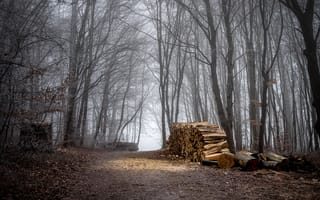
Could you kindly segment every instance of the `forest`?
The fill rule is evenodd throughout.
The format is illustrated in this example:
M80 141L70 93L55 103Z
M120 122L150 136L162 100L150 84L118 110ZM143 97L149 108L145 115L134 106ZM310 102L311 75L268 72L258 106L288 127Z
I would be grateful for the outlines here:
M143 141L155 149L168 150L169 138L174 132L179 123L209 123L220 128L226 136L226 143L231 153L243 150L260 153L273 152L283 155L307 154L320 151L320 1L312 0L92 0L0 0L0 176L9 183L14 176L6 176L16 158L43 165L43 169L31 168L41 174L65 173L57 183L46 183L60 186L64 184L63 177L71 181L71 174L82 170L83 164L99 158L98 166L108 166L108 171L133 168L141 165L142 159L156 156L145 153L124 155L126 159L138 158L133 165L124 160L122 164L116 162L118 153L102 154L100 150L112 150L123 145L131 145L126 150L137 151ZM263 171L258 177L268 189L265 199L289 199L300 191L311 191L310 196L301 196L297 199L316 199L320 186L318 178L311 179L313 186L302 185L298 189L296 180L303 182L301 178L279 183L278 188L289 184L287 193L272 196L273 187L261 177L266 175ZM151 170L156 169L176 173L193 168L192 164L182 164L180 168L161 160L145 165L153 173L145 176L164 177ZM152 186L153 182L148 179L142 184L134 183L135 187L147 186L161 192L159 199L183 199L188 196L197 199L209 199L204 196L198 197L187 194L172 197L173 191L165 193L162 186ZM107 187L96 172L90 171L89 176L92 182L82 179L78 187L87 188L89 183L100 185L94 195L101 194L101 187ZM42 191L40 196L33 197L16 194L12 196L10 186L6 185L9 189L4 192L6 199L47 199ZM128 199L127 191L118 191L108 197L93 196L92 199ZM35 162L34 153L22 158L16 152L57 152L53 155L43 155ZM227 172L219 171L220 177L229 173L232 180L238 176L250 182L251 178L233 171ZM250 198L240 192L245 199L260 199L261 189L257 188ZM201 168L202 176L210 176L211 172ZM221 186L212 181L220 196ZM90 199L88 196L76 196L72 199ZM273 176L284 177L290 176L278 172ZM198 175L191 172L192 179L199 179ZM107 177L114 181L120 180L112 177L110 172ZM238 199L230 193L227 199ZM63 196L51 196L52 199L62 199ZM80 189L74 189L74 194L79 195ZM69 190L60 188L59 194ZM171 180L174 189L179 186ZM162 153L156 152L157 156L162 159ZM122 187L128 182L118 182ZM139 200L147 197L134 196ZM3 165L9 168L2 172ZM4 186L5 181L0 181L0 186ZM48 156L53 160L44 161ZM150 144L152 139L157 145ZM36 190L31 186L30 192Z
M122 141L139 144L141 136L147 131L147 124L154 124L153 134L161 134L161 145L165 148L171 123L207 121L219 124L225 130L232 151L244 149L260 151L266 149L281 152L306 152L319 150L320 116L320 83L319 62L320 6L318 1L310 0L235 1L227 0L218 1L204 0L152 0L110 0L106 1L92 0L2 0L0 14L1 24L0 67L0 151L18 143L20 129L27 123L49 123L52 127L52 141L54 145L95 147Z

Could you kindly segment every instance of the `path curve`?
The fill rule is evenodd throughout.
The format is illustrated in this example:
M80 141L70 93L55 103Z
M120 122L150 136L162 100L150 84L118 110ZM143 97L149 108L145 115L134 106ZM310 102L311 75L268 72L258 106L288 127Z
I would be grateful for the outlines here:
M159 156L159 152L149 152L127 153L116 152L110 153L98 153L96 161L82 172L76 185L70 189L69 199L85 199L144 200L175 200L179 199L194 200L228 199L317 199L320 195L320 182L310 184L310 181L299 180L284 174L265 171L251 172L245 172L237 170L232 170L214 169L202 166L197 163L193 163L182 161L171 161Z

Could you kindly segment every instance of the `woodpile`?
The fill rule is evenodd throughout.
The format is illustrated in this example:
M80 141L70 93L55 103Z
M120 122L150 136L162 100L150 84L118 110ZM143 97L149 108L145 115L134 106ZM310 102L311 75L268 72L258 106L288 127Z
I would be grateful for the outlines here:
M258 153L244 150L236 152L235 154L230 153L225 132L219 128L219 126L214 124L210 124L207 122L198 122L194 123L175 123L170 126L170 132L171 132L168 143L169 149L169 153L176 158L181 157L196 162L200 162L204 165L217 165L221 168L230 168L236 165L247 171L254 171L263 168L275 170L305 170L320 169L319 153L314 153L314 156L309 155L309 160L307 157L296 155L291 155L287 157L271 152Z
M234 164L234 159L228 148L228 144L226 140L226 135L224 131L220 129L218 125L212 124L207 123L209 122L199 122L195 123L175 123L171 125L170 130L171 133L168 141L170 153L176 155L178 155L186 159L197 162L204 161L216 161L218 165L222 168L231 168Z

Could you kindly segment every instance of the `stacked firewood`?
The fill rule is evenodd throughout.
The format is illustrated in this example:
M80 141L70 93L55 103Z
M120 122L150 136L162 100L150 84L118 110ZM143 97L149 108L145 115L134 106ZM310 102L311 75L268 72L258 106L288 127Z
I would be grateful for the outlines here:
M170 132L171 132L168 143L169 149L169 153L175 157L182 157L182 158L197 162L201 162L205 165L217 165L221 168L230 168L236 165L248 171L252 171L263 168L275 170L292 170L305 169L320 168L320 162L312 165L305 159L298 156L291 156L287 157L271 152L260 153L247 151L246 150L238 151L234 154L230 153L228 148L227 137L224 131L220 129L218 125L210 124L207 122L196 122L194 123L175 123L170 126ZM312 161L320 159L308 159ZM317 158L320 156L313 156Z
M198 162L203 161L217 161L220 167L226 168L227 167L231 167L234 165L234 161L233 154L229 153L228 144L226 140L226 135L224 131L220 129L218 125L212 124L207 123L209 122L198 122L196 123L176 123L172 124L170 128L169 147L171 154L182 156L183 158Z

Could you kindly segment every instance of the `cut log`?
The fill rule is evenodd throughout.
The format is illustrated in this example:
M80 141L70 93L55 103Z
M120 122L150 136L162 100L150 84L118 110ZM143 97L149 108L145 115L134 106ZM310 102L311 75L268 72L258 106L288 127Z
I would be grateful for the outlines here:
M281 163L277 162L278 161L273 161L261 160L261 162L264 168L276 170L281 170L282 168Z
M278 154L271 152L267 152L263 154L265 155L265 157L270 160L272 161L281 162L285 160L289 160L287 158Z
M202 122L198 122L188 123L184 123L195 127L200 127L205 126L205 127L209 125L209 122L208 121L204 121Z
M295 171L301 171L299 170L306 171L316 171L316 170L320 172L320 152L310 152L307 154L301 154L303 153L297 154L297 153L289 155L288 157L289 163L289 169Z
M248 171L254 171L258 169L259 163L258 159L250 155L247 152L243 151L239 151L241 152L236 152L235 156L235 159L240 166L244 169Z
M317 152L312 152L308 153L305 157L305 160L307 164L308 165L310 166L306 168L312 169L313 168L319 171L320 173L320 153L319 151Z
M217 162L217 163L219 167L224 169L233 167L235 165L234 156L232 153L218 153L209 155L203 157L203 161L205 160L207 162Z
M202 156L202 160L217 161L218 161L218 158L224 153L216 153L214 154L205 155L203 154Z
M208 133L206 134L202 134L204 140L215 140L226 139L227 137L227 136L223 134L213 133Z
M203 142L206 144L215 144L225 141L225 139L217 139L207 138L203 138Z
M258 153L256 153L246 150L242 150L240 151L239 152L239 153L251 156L257 158L258 158Z
M208 133L212 132L216 132L217 131L219 127L205 127L201 126L203 127L197 127L198 131L206 133L208 132Z
M225 148L220 151L223 153L230 153L230 149L229 148Z
M225 169L232 168L235 164L234 158L234 154L230 153L221 153L223 154L218 157L218 166L221 168Z
M222 149L227 149L224 147L227 147L227 143L225 146L219 146L211 148L207 150L203 150L203 152L202 150L203 154L208 155L220 152L222 153Z
M204 159L208 156L217 153L221 153L221 150L227 148L228 144L226 140L226 135L224 131L219 129L219 126L214 124L210 124L207 122L195 122L191 123L173 123L170 127L170 135L168 143L170 154L178 155L186 159L193 161L200 161Z
M288 170L289 168L289 160L285 157L275 153L271 152L265 152L267 153L263 153L263 155L266 159L267 157L267 161L272 161L277 163L278 164L274 164L278 171L279 170Z
M213 148L209 150L202 151L203 154L207 156L207 155L216 154L214 153L219 153L221 150L221 148L217 147L215 148Z
M209 166L218 165L218 161L203 160L202 160L201 163L202 165Z
M220 147L221 149L229 147L228 146L228 145L227 141L223 141L219 143L217 143L204 145L204 149L208 150L216 147Z

